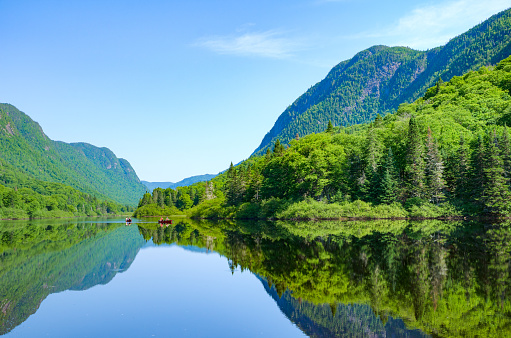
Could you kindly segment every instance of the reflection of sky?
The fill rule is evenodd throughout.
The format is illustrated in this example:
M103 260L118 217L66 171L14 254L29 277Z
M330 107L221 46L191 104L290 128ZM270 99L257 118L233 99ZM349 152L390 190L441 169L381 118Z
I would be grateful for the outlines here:
M303 336L302 332L285 317L254 275L247 271L242 273L238 270L232 275L226 259L217 254L206 255L186 250L177 246L149 247L141 250L129 270L117 275L108 285L99 285L85 291L68 291L48 296L41 305L38 311L10 333L11 336L34 337L48 336L59 337L111 337L116 336L123 337L132 336L139 337L164 336L181 337L248 337L255 336L290 337Z

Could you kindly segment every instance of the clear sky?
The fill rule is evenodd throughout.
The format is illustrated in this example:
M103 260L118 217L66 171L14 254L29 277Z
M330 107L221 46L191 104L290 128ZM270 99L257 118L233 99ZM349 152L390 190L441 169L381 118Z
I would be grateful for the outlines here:
M51 139L69 142L86 142L101 147L109 147L117 156L129 160L141 180L175 182L193 175L214 174L250 156L285 108L310 87L325 77L329 70L338 63L373 45L406 46L422 50L439 46L502 10L511 7L511 0L384 1L362 0L321 0L267 1L219 0L213 1L97 0L77 1L72 0L52 1L0 0L0 102L11 103L37 121Z

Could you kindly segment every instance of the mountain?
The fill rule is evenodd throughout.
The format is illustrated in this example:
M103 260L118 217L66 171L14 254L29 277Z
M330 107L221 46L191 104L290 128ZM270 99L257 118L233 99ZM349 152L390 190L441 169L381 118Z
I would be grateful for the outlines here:
M186 178L176 183L170 182L156 182L140 181L145 185L149 191L151 191L157 188L167 189L168 188L174 189L178 187L184 186L188 186L198 182L208 181L217 176L212 174L205 174L203 175L198 175Z
M335 126L345 126L372 121L378 114L382 115L396 110L401 103L409 103L424 95L427 89L441 79L445 81L484 66L494 65L511 54L511 8L492 17L463 34L449 41L446 45L426 51L418 51L403 47L374 46L357 54L353 58L340 63L332 69L324 79L309 89L287 108L279 117L272 128L265 136L254 154L261 154L278 139L286 145L297 136L301 137L326 130L329 119Z
M2 162L29 176L42 181L62 183L83 192L94 195L103 196L120 203L134 205L146 190L128 161L116 157L114 153L107 148L101 148L85 143L68 143L51 140L43 131L40 125L15 107L9 104L0 104L0 150Z

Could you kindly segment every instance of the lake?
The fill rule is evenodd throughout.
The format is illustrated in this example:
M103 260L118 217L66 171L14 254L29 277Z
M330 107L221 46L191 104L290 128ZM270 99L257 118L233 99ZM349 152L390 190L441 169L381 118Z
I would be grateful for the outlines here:
M410 221L324 222L276 222L200 221L176 218L170 226L159 226L154 219L140 219L127 226L122 219L86 218L65 220L0 221L0 334L10 337L110 337L114 336L135 337L355 337L511 336L510 279L511 223L485 224L474 222Z

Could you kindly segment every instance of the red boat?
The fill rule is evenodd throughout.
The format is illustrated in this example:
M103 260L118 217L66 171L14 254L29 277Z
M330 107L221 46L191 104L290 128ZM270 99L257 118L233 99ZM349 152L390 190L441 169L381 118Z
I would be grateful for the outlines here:
M172 224L172 220L158 220L158 223L161 224Z

